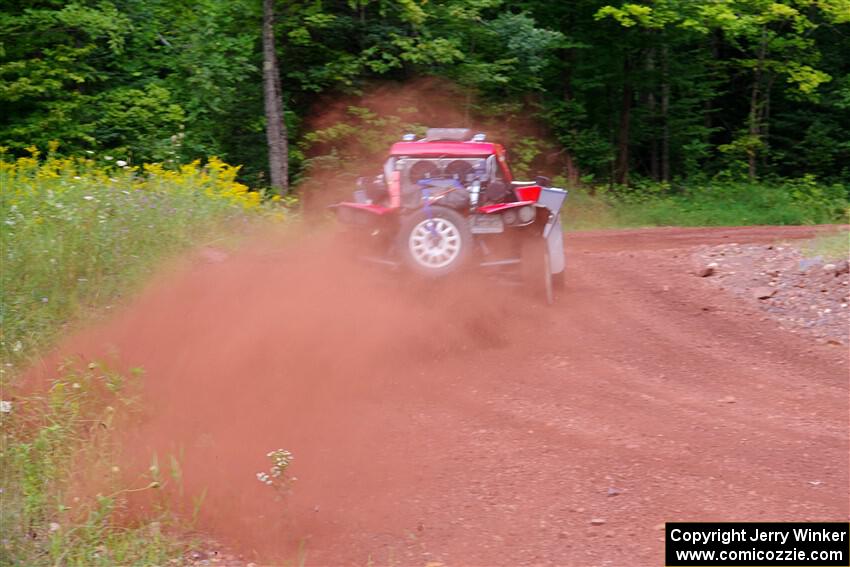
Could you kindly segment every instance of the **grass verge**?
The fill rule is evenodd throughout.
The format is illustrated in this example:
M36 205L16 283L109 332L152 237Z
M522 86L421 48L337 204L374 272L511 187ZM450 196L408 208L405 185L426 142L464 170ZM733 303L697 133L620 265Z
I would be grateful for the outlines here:
M565 226L571 229L624 228L651 226L727 226L750 225L793 225L835 223L847 222L850 188L843 185L822 185L810 176L799 179L779 181L775 183L719 182L676 188L662 184L637 183L634 187L599 187L592 190L581 188L571 191L563 212Z
M847 260L850 256L850 231L840 231L833 234L828 234L820 235L806 242L801 248L802 253L807 257L812 258L820 257L826 261L833 261Z
M161 500L152 515L134 519L128 511L128 497L135 492L160 490L163 480L154 477L136 486L123 486L113 428L117 420L133 411L131 381L99 364L64 366L46 390L10 399L15 372L26 365L29 356L47 347L68 323L136 288L161 261L189 247L237 234L260 217L281 218L283 210L265 205L261 195L236 182L237 169L214 158L169 169L157 163L135 168L111 157L59 158L54 143L45 159L32 147L29 157L11 159L0 153L0 216L2 269L0 273L0 400L0 565L152 565L181 562L188 544L184 530ZM85 480L97 479L95 491Z
M159 490L162 484L154 479L144 479L135 487L122 486L122 475L117 463L120 450L113 435L115 424L134 410L133 381L99 364L64 366L47 391L5 403L0 418L0 507L2 511L0 518L0 564L20 566L72 566L151 565L164 564L176 558L179 562L189 547L179 524L164 506L153 517L132 521L126 513L128 496L134 492Z
M212 157L205 166L197 162L170 170L157 163L135 168L113 159L39 157L38 150L31 147L32 156L9 161L0 154L0 219L3 269L0 273L0 354L5 361L18 365L29 355L50 343L65 323L89 308L103 306L138 283L164 258L214 236L232 234L258 215L281 215L261 204L261 195L234 181L238 169Z

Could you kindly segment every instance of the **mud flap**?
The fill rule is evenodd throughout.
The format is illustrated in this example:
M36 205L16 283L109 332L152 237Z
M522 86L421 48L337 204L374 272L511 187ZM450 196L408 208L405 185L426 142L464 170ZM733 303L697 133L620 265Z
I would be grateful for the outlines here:
M561 222L561 215L559 213L554 215L549 221L544 230L544 238L546 239L549 252L550 269L552 274L557 274L565 270L566 264L565 259L563 230Z

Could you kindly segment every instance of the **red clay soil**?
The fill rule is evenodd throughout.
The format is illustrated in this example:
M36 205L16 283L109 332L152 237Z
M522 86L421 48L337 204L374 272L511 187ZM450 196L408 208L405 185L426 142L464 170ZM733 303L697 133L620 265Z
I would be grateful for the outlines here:
M665 229L568 234L567 288L552 309L522 295L523 290L476 278L434 286L345 262L322 244L275 247L267 242L227 257L209 253L160 280L108 323L79 334L62 349L88 359L117 354L123 365L144 367L143 415L127 431L126 467L144 470L155 453L162 464L171 455L181 457L185 500L206 490L198 528L261 564L279 564L306 556L306 565L593 565L662 565L664 521L848 520L848 362L846 349L794 335L691 273L689 247L704 243L765 242L812 235L808 228L732 228L728 229ZM295 491L285 504L254 476L270 466L265 453L281 447L294 452Z

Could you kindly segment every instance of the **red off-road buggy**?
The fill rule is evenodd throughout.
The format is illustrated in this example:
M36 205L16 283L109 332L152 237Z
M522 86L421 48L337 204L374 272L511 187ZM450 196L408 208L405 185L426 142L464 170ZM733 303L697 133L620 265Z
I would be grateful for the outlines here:
M502 145L485 141L484 134L472 135L468 129L432 128L422 140L410 135L392 146L382 174L372 179L360 178L354 200L333 205L338 219L346 228L345 240L356 240L363 257L380 263L406 268L423 276L440 277L471 267L490 268L522 274L525 282L551 304L553 297L553 288L563 284L565 262L560 212L568 191L548 186L547 178L539 177L533 182L514 181Z

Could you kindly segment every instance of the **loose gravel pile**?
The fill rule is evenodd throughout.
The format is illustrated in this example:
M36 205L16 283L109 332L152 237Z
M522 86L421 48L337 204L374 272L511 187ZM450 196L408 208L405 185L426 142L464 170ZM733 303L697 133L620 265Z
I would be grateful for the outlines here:
M821 342L846 346L850 340L850 278L847 258L806 258L796 246L786 243L771 245L731 244L699 247L693 257L697 276L704 277L722 288L758 306L769 315L794 332L805 332L814 336Z

